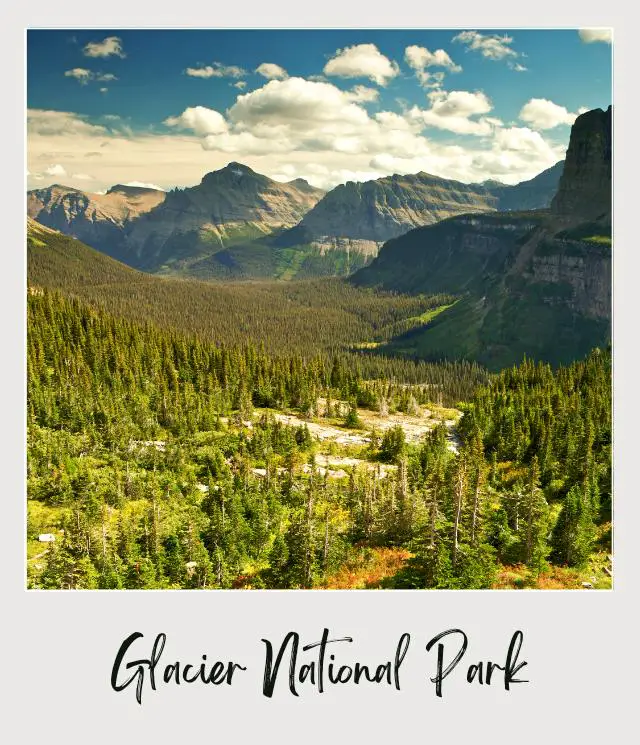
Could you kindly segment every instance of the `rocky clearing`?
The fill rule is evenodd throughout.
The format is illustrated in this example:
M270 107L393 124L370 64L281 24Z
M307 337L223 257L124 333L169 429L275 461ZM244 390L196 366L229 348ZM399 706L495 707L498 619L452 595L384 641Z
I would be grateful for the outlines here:
M358 415L363 425L362 429L347 429L340 426L333 419L327 422L317 419L308 419L292 414L274 413L274 417L279 421L289 426L307 426L311 435L320 445L320 451L315 457L316 468L321 475L327 475L331 478L346 478L351 468L365 466L370 470L377 472L378 478L385 478L396 466L371 462L362 458L349 455L336 455L333 451L337 448L361 448L371 443L371 433L375 430L380 435L390 428L400 425L404 431L407 442L416 444L439 423L443 422L449 429L448 441L451 452L457 452L459 441L455 431L455 426L463 413L456 410L440 410L421 407L419 415L413 416L401 413L395 413L384 416L366 409L358 409ZM321 399L319 409L323 413L326 402Z

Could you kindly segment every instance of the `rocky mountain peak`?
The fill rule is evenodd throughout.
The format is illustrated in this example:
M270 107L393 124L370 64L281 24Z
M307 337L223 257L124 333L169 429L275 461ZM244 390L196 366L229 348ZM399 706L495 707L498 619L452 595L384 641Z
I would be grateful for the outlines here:
M217 184L230 181L236 182L245 177L249 177L253 180L266 183L270 181L267 177L257 173L247 166L237 162L232 161L222 168L217 170L206 173L201 180L201 185Z
M612 142L612 109L610 105L607 110L595 109L580 115L573 124L565 164L558 191L552 202L551 209L555 214L586 220L610 220L611 212L611 164Z

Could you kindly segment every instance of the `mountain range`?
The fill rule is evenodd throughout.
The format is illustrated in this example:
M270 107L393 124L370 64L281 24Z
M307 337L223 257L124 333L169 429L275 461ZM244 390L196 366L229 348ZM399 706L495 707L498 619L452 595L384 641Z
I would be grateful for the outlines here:
M422 174L389 177L365 184L346 184L325 195L302 181L280 184L237 164L206 175L199 186L167 193L135 187L116 186L103 195L88 195L58 186L29 193L28 260L30 284L47 287L100 286L111 276L121 296L125 289L168 295L163 279L148 272L205 277L298 277L358 269L347 280L355 286L412 295L456 296L433 314L411 323L385 344L374 344L376 353L431 360L464 359L478 361L494 371L522 360L524 355L560 364L585 356L593 347L607 345L611 339L611 205L612 109L584 112L574 123L564 164L558 164L529 182L512 187L495 184L464 185ZM385 241L377 254L341 248L338 239L376 243L375 236L402 233ZM113 240L108 251L96 251L67 235L71 230L88 234L97 248L102 240ZM440 220L405 231L411 220ZM539 205L546 201L547 208L510 209L519 204Z
M469 184L437 177L423 172L406 175L396 175L361 183L348 182L331 190L306 214L298 225L279 238L280 245L287 239L289 245L309 244L323 253L332 250L355 251L371 257L376 256L383 242L401 235L416 227L430 225L455 215L479 212L543 208L548 206L557 189L563 165L561 161L533 179L513 186L492 182Z
M559 364L584 356L592 347L608 344L611 337L611 108L583 113L574 123L560 184L549 209L461 216L416 229L385 243L375 261L352 277L354 284L410 293L450 292L459 295L459 300L427 324L393 341L387 352L425 358L460 357L478 360L495 370L529 355Z
M206 174L199 185L166 193L155 189L117 185L101 196L58 185L28 192L27 214L40 223L77 238L112 257L145 271L208 278L284 278L332 275L349 275L372 260L384 242L418 226L430 225L458 214L547 207L556 191L562 168L562 161L531 180L514 186L491 182L467 184L426 174L396 175L362 183L347 182L325 194L301 179L281 184L239 163L229 163L225 168Z

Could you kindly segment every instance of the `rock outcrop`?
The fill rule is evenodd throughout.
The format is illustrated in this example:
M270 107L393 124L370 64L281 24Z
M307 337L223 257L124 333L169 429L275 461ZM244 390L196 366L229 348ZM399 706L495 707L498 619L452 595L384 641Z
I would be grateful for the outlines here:
M572 127L570 143L567 151L565 165L557 194L551 203L551 211L557 215L573 217L584 221L611 220L612 107L610 105L607 110L597 109L582 114L575 121Z
M88 244L113 255L120 253L125 242L125 232L130 223L159 206L165 199L165 192L148 188L117 185L113 187L105 194L91 194L72 188L56 184L49 187L30 191L27 195L27 216L48 227L79 239Z

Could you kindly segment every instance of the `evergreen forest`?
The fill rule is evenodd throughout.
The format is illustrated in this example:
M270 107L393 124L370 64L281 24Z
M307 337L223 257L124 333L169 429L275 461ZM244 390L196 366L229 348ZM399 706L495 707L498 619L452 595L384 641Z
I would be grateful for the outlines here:
M30 588L56 589L379 588L449 589L610 587L611 581L611 349L594 349L586 358L558 368L527 359L494 375L471 361L428 362L384 356L384 343L452 302L450 296L401 296L357 289L338 279L305 282L219 285L149 277L112 262L110 281L94 282L90 262L76 261L54 274L43 266L33 245L27 303L27 493L27 583Z

